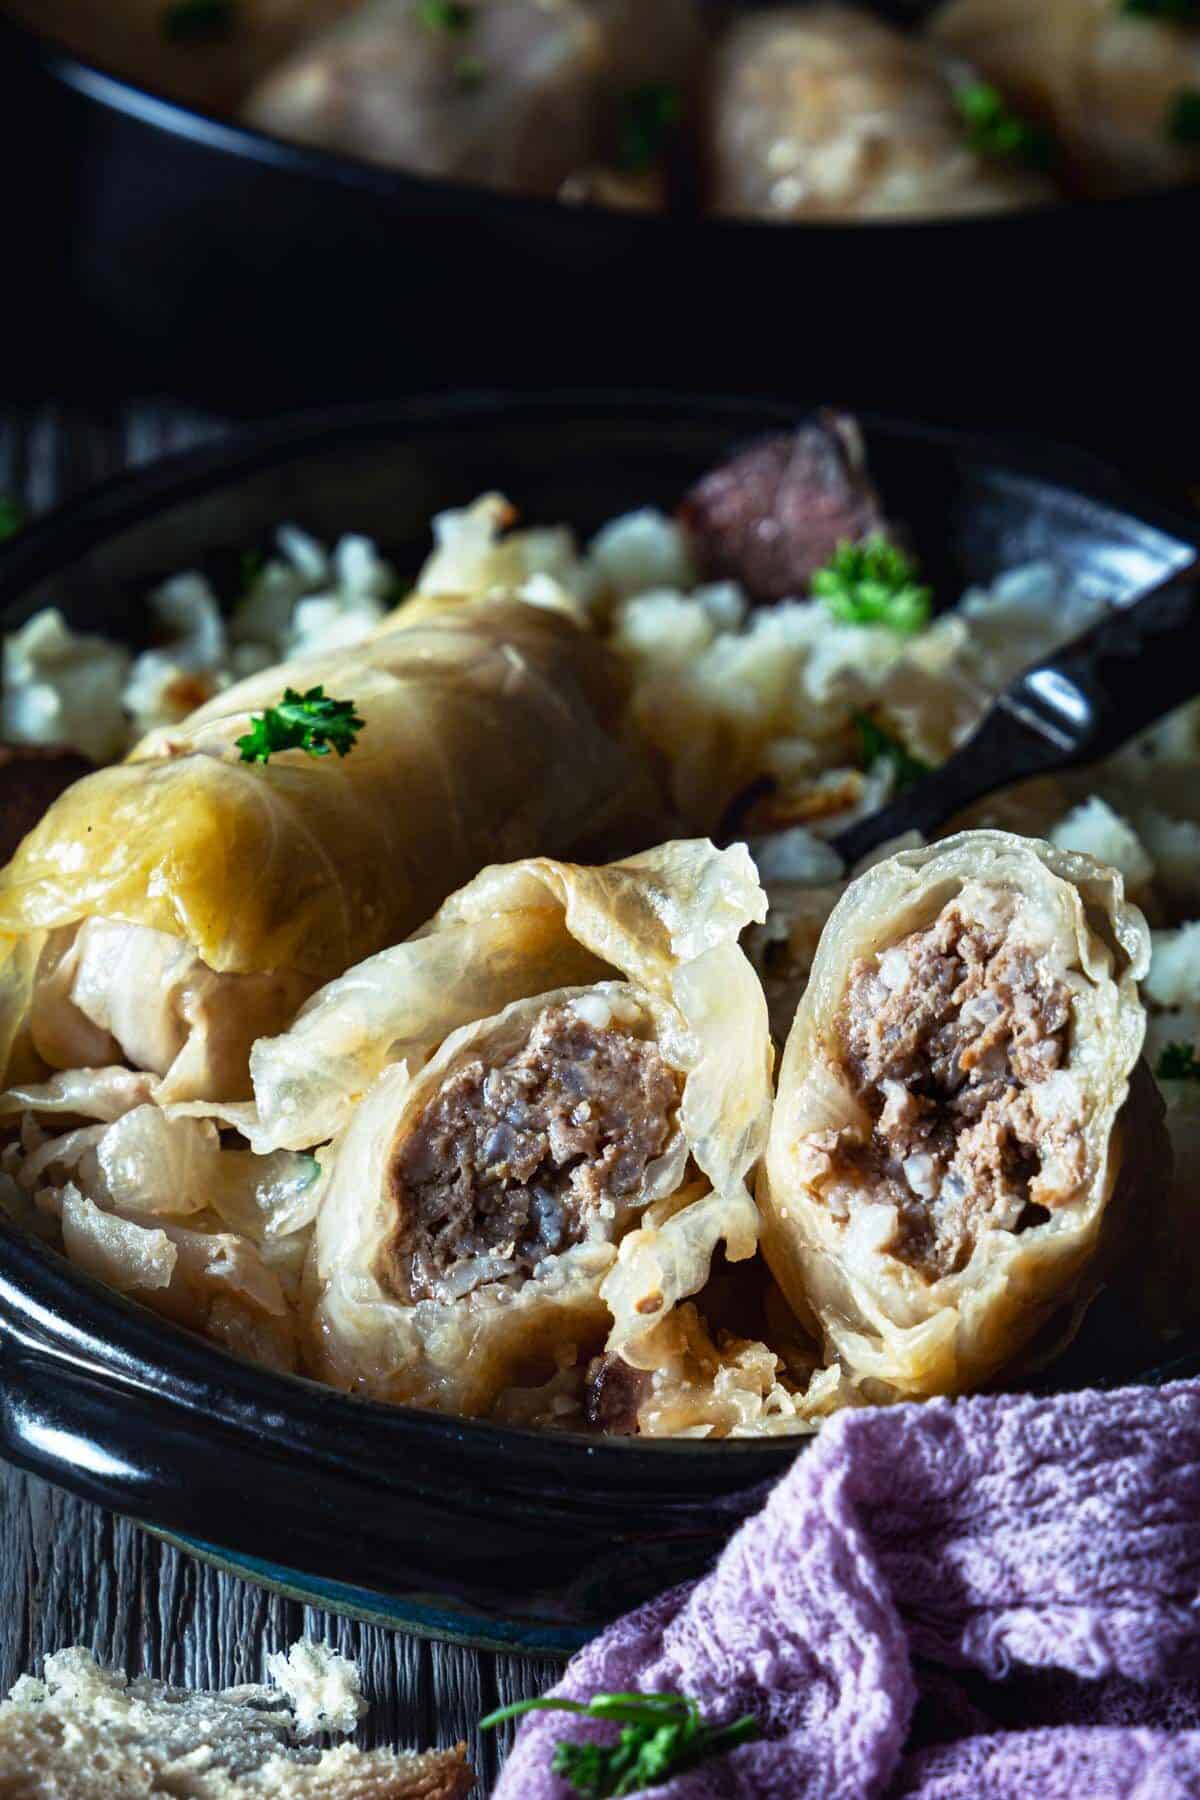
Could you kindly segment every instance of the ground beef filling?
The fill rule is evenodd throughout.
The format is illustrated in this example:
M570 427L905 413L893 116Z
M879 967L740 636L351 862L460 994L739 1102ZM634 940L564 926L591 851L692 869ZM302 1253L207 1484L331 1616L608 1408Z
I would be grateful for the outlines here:
M915 932L879 958L862 959L854 966L840 1022L847 1067L875 1122L869 1144L839 1147L836 1170L867 1197L895 1204L899 1225L889 1251L934 1278L964 1267L982 1228L1020 1231L1049 1218L1047 1208L1031 1198L1031 1186L1042 1167L1038 1144L1046 1133L1030 1090L1064 1063L1069 1032L1069 988L1012 931L966 916L953 901L929 928Z
M454 1297L489 1279L532 1271L544 1258L582 1242L594 1225L616 1224L623 1206L636 1196L648 1164L662 1154L670 1139L682 1084L653 1044L615 1027L597 1027L564 1005L543 1011L523 1048L497 1068L478 1060L462 1066L445 1082L393 1159L389 1180L400 1220L389 1259L392 1283L406 1301Z

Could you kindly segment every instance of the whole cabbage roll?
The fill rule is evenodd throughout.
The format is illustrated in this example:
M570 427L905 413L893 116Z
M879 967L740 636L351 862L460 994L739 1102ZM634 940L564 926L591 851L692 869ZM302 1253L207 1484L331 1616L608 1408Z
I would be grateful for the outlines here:
M3 987L4 1047L19 1044L14 1066L28 1074L28 1047L53 1069L128 1065L160 1077L159 1099L235 1098L248 1092L247 1057L254 1038L280 1032L315 988L417 927L453 889L492 861L604 842L618 849L638 827L645 842L653 799L645 771L619 738L625 685L618 664L572 616L550 607L498 596L465 603L419 600L358 647L298 659L234 685L176 727L153 732L124 763L81 779L55 802L0 877L0 930L8 939ZM320 683L328 695L354 702L366 726L345 758L284 752L264 766L242 763L235 747L254 714L278 702L287 685L304 691Z
M618 92L686 77L700 39L696 0L552 0L473 0L458 28L440 28L414 0L366 0L347 18L311 35L292 56L273 67L245 103L246 121L280 136L429 176L449 177L497 188L553 195L571 178L605 156L614 132L612 117Z
M715 54L711 104L712 206L722 214L783 220L980 213L1025 205L1052 197L1050 185L1034 172L985 160L971 148L946 69L932 47L856 8L836 5L778 7L745 16L725 34Z
M1136 986L1149 965L1149 932L1140 913L1124 901L1121 875L1080 855L998 831L975 831L890 857L853 881L828 920L786 1048L759 1195L765 1256L789 1301L866 1399L918 1397L974 1388L1020 1357L1033 1358L1071 1330L1136 1222L1143 1233L1170 1180L1170 1158L1157 1091L1140 1058L1146 1022Z
M336 1387L476 1416L492 1409L504 1393L634 1343L705 1282L719 1241L733 1262L755 1254L758 1215L747 1184L766 1141L772 1060L762 991L736 940L747 922L764 917L765 900L744 847L719 852L706 842L679 842L597 869L539 859L486 870L407 942L368 960L313 996L288 1033L253 1048L254 1107L225 1109L263 1158L317 1148L323 1185L307 1279L307 1366Z
M1174 124L1175 109L1200 87L1200 28L1179 9L1176 17L1152 17L1150 7L1123 7L1109 0L948 0L937 12L929 29L944 48L967 58L1010 99L1050 125L1075 186L1096 194L1120 193L1196 179L1196 151Z

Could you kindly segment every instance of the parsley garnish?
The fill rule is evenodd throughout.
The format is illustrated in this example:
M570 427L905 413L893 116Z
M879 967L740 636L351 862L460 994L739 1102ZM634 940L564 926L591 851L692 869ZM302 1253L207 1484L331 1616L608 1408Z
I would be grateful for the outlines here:
M899 633L913 633L924 627L930 615L932 589L917 582L917 565L905 553L878 534L856 544L841 542L828 565L814 572L810 583L813 594L823 599L830 613L841 622L862 625L882 624Z
M288 687L279 705L251 718L251 731L236 741L242 762L265 763L273 753L297 748L315 756L327 756L332 747L341 758L353 748L358 731L365 727L365 721L355 713L355 702L327 699L322 686L315 686L303 694Z
M852 714L853 721L859 736L864 770L869 772L881 761L889 762L893 766L896 792L903 792L931 772L930 765L912 754L900 739L881 725L866 712L859 711Z
M1045 129L1013 110L998 89L985 82L973 82L956 90L955 102L966 126L968 141L975 151L984 156L1009 160L1034 169L1046 170L1053 162L1053 140Z
M1193 1046L1179 1042L1169 1042L1160 1054L1155 1071L1158 1080L1181 1080L1200 1081L1200 1061L1197 1060Z
M1200 22L1200 0L1122 0L1120 10L1125 14L1187 23Z
M695 1700L672 1694L613 1693L596 1695L587 1704L551 1697L530 1700L499 1709L479 1722L483 1730L533 1710L560 1710L623 1725L616 1744L559 1742L553 1760L553 1772L570 1782L582 1800L602 1800L634 1794L664 1782L704 1761L759 1736L758 1722L749 1713L726 1727L706 1726Z
M652 168L660 160L668 140L683 120L683 93L677 85L663 83L648 83L630 90L623 98L619 117L617 157L620 168L630 173L642 173Z
M1187 147L1200 147L1200 89L1185 89L1175 95L1168 109L1166 127L1167 135L1172 142Z
M223 41L229 37L236 21L236 0L172 0L162 15L162 34L167 43L179 45L202 44Z
M463 0L418 0L418 14L421 21L429 30L450 35L460 35L468 31L475 22L473 8Z
M27 522L27 516L23 507L13 497L0 495L0 542L6 541L16 536L24 527Z
M486 73L486 68L482 59L477 56L465 55L458 59L454 69L454 78L459 88L465 90L474 90L483 83Z

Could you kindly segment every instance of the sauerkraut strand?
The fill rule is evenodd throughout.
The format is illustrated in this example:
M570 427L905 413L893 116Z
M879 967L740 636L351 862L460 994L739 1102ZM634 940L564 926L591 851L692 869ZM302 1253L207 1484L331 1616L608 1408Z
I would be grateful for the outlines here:
M771 1057L763 993L736 940L766 906L747 852L685 841L598 869L538 860L488 870L450 900L415 939L371 959L312 998L289 1033L254 1047L257 1120L246 1126L257 1151L276 1154L334 1139L320 1156L328 1175L308 1277L309 1357L315 1373L343 1388L474 1415L489 1411L508 1388L542 1384L562 1363L635 1341L705 1281L718 1243L732 1260L754 1254L758 1220L747 1184L763 1148L769 1118Z
M304 1261L323 1186L321 1164L312 1156L283 1151L264 1157L223 1145L215 1123L195 1117L171 1116L147 1096L147 1079L123 1069L84 1071L7 1093L0 1101L0 1117L20 1117L19 1133L0 1155L0 1208L62 1249L70 1261L107 1285L250 1359L290 1371L298 1367L297 1306Z
M1149 967L1149 934L1141 914L1124 900L1122 876L1087 857L997 831L976 831L893 856L852 882L826 926L785 1050L768 1152L759 1183L765 1256L799 1317L822 1333L827 1353L869 1400L951 1393L977 1386L1076 1319L1100 1283L1116 1242L1140 1211L1144 1227L1168 1185L1170 1158L1157 1097L1139 1062L1146 1023L1136 984Z

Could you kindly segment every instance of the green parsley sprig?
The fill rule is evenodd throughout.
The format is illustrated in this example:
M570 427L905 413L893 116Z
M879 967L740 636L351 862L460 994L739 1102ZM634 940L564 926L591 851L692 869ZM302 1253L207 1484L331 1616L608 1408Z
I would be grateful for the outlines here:
M24 528L27 522L26 512L19 502L10 496L0 495L0 543L16 537Z
M1200 148L1200 89L1184 89L1174 96L1168 109L1166 124L1167 137L1176 144L1188 148Z
M684 112L683 92L679 86L669 83L653 82L634 87L623 96L618 117L617 161L622 170L629 173L645 173L660 161L670 139L682 123Z
M251 731L236 741L242 762L266 764L273 753L293 749L300 749L313 756L327 756L332 748L342 758L353 748L359 731L365 728L365 721L355 712L355 703L326 697L323 687L318 685L303 693L286 687L281 704L251 718Z
M237 20L236 0L172 0L162 14L162 34L166 42L173 45L197 45L224 41L230 37Z
M918 581L918 567L908 555L877 533L858 544L842 542L827 565L812 574L811 593L822 599L833 616L844 623L885 626L899 633L911 634L925 627L931 613L932 589Z
M900 738L891 733L868 713L856 710L851 716L859 737L863 767L868 773L882 761L890 762L894 771L894 782L896 793L902 792L911 787L931 772L931 766L910 752Z
M1154 1071L1159 1080L1177 1080L1200 1081L1200 1063L1192 1045L1180 1042L1169 1042L1161 1052Z
M473 7L464 0L418 0L418 15L422 24L429 30L455 36L465 34L476 23Z
M520 1702L493 1712L480 1722L482 1730L535 1710L558 1710L622 1724L619 1738L612 1744L560 1742L555 1751L552 1770L571 1783L581 1800L604 1800L639 1793L760 1735L758 1723L749 1713L724 1728L705 1725L696 1700L673 1694L612 1693L595 1695L587 1704L549 1697Z
M955 90L955 102L965 125L970 146L980 155L1016 163L1042 172L1050 167L1054 159L1053 139L1045 128L1014 110L998 89L986 82L971 82Z

